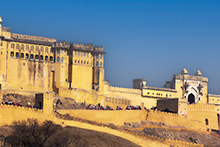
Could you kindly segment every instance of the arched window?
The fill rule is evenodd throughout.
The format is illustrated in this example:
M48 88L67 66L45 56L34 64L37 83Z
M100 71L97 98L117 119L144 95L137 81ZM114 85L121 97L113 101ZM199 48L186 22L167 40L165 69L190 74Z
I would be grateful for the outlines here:
M86 64L86 61L84 61L84 64Z
M29 55L30 54L26 53L26 59L29 59Z
M99 67L99 63L100 62L96 61L96 67Z
M87 53L87 57L89 57L89 53Z
M35 55L35 60L39 60L39 55Z
M19 44L16 44L16 49L20 49L20 48Z
M205 124L208 125L209 123L207 117L205 120Z
M34 55L32 53L30 56L30 60L33 60L34 59Z
M17 51L16 53L16 57L18 60L19 56L19 53Z
M39 46L36 46L36 52L39 52Z
M44 53L42 52L44 52L44 47L40 47L40 52Z
M45 56L45 61L48 61L48 56Z
M14 52L11 52L10 55L11 58L14 58Z
M26 49L28 52L29 48L29 45L26 45Z
M61 61L63 64L64 62L64 58L62 56Z
M88 60L87 62L87 66L89 64Z
M100 63L100 67L103 67L103 65L101 61Z
M76 52L75 50L75 56L79 55L78 54L77 50Z
M50 61L53 62L53 58L54 57L50 56Z
M75 60L75 63L77 63L77 60Z
M46 47L45 50L46 53L48 53L48 47Z
M12 47L14 50L15 44L13 42L11 45L11 49Z
M21 48L23 51L24 49L24 45L22 43Z
M78 50L78 56L80 56L80 52Z
M43 55L40 55L40 60L43 61Z
M60 62L60 57L58 55L57 60L57 62Z
M24 59L24 53L21 53L21 59Z
M80 60L78 60L78 63L80 63Z
M86 52L84 52L84 56L86 57Z
M31 51L34 51L34 46L32 44L31 49Z

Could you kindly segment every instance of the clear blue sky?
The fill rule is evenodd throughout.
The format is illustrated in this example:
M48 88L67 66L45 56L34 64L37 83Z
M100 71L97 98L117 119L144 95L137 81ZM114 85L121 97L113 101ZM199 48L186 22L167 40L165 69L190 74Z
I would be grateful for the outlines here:
M26 0L12 0L8 1L4 0L0 0L0 16L2 16L4 22L4 26L11 27L12 32L26 34L56 38L58 40L65 40L69 42L90 43L104 46L106 52L105 59L105 79L110 81L111 85L123 87L132 87L132 80L136 78L147 78L147 85L161 87L166 83L164 82L172 79L173 74L179 74L183 68L186 68L190 74L194 74L199 68L203 75L209 78L209 93L215 93L220 94L220 32L220 1L215 0L150 0L132 0L116 1L76 0L69 1L61 0L38 0L34 1Z

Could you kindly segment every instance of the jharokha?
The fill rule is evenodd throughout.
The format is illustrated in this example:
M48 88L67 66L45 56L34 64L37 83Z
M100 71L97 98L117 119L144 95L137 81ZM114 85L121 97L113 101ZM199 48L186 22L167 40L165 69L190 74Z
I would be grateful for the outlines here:
M133 80L133 88L122 88L110 86L109 82L104 80L104 55L106 54L103 47L92 44L79 44L75 43L59 42L55 39L35 36L12 33L10 28L2 27L3 22L0 16L0 86L1 94L0 101L2 98L3 94L12 93L16 93L24 95L34 95L37 93L53 93L60 97L67 98L71 98L79 102L86 102L86 104L94 104L107 105L113 108L119 106L125 109L127 105L139 105L143 108L150 109L155 108L160 111L176 113L176 117L186 120L184 124L190 126L195 125L199 128L205 128L208 130L219 130L220 124L220 118L219 114L220 104L220 95L208 94L208 78L203 76L198 69L194 75L189 75L187 70L183 69L181 73L173 75L172 80L167 82L163 88L146 86L146 79L137 79ZM161 112L160 120L168 114ZM193 125L192 121L196 122ZM156 114L156 112L151 112Z

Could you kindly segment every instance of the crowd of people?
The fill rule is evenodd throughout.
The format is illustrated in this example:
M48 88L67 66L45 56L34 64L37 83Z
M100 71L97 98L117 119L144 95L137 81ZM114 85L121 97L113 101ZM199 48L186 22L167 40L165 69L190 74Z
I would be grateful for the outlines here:
M1 103L4 105L10 105L22 107L34 108L35 107L31 105L29 101L27 104L23 104L23 106L21 103L12 101L6 101Z

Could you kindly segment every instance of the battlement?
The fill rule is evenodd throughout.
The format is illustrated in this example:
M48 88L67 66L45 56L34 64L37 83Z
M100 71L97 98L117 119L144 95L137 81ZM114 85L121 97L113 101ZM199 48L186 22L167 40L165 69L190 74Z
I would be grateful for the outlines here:
M198 81L208 82L208 78L206 77L191 75L181 75L181 74L179 75L175 75L177 74L173 75L173 79L189 80L193 80Z
M112 91L122 92L131 93L139 94L141 91L140 89L124 88L119 87L115 87L109 86L109 90Z
M52 43L56 42L56 39L49 38L36 36L27 35L19 34L12 33L12 37L15 41L18 40L16 41L26 40L27 42L27 40L31 41L46 42Z
M56 42L51 46L53 47L66 48L70 48L70 45L65 41L61 41L63 42Z
M7 27L2 27L2 31L5 32L11 32L11 29Z
M209 111L216 112L215 107L215 105L207 104L200 103L198 104L194 104L188 105L188 111L199 111L197 110L202 111Z
M23 107L10 105L6 105L0 104L0 108L3 109L9 109L20 110L24 110L28 111L33 112L43 113L43 110L34 108Z

